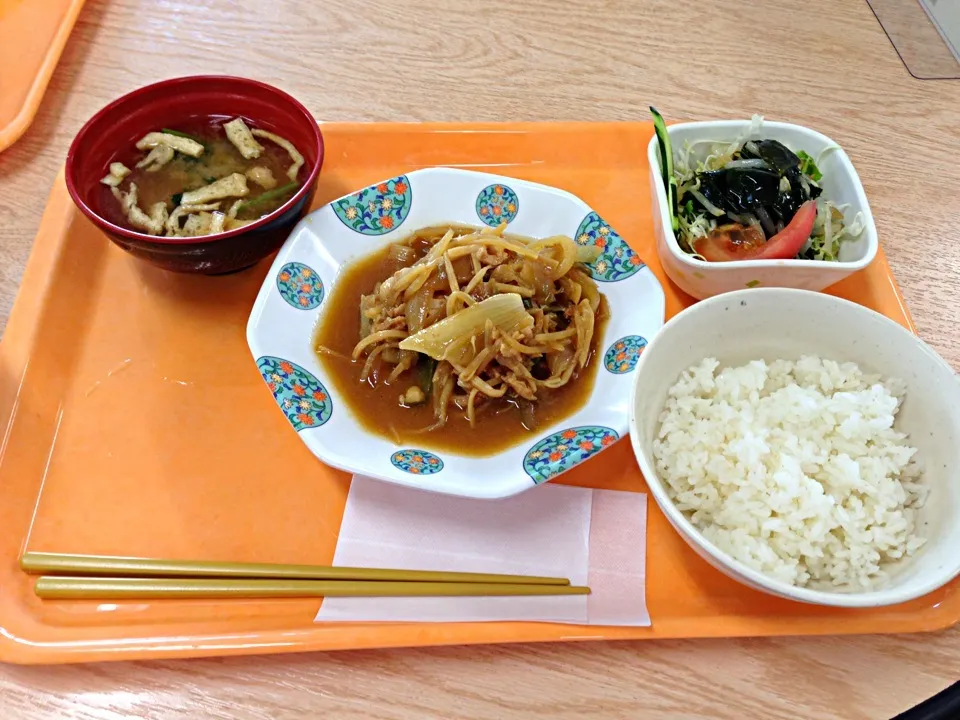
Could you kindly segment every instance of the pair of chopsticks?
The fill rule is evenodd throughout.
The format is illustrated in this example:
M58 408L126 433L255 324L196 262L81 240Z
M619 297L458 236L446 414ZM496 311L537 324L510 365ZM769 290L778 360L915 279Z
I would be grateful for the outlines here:
M45 599L97 599L320 597L509 596L581 595L591 593L588 587L572 586L567 578L497 574L252 563L184 561L36 552L25 552L19 563L26 573L40 575L35 584L35 595Z

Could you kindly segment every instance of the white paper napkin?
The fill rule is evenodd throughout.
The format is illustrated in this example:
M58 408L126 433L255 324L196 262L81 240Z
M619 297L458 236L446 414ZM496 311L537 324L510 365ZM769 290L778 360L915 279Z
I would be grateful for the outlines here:
M503 573L568 577L576 585L589 584L593 592L590 596L443 598L329 598L324 601L315 621L420 622L540 621L580 624L648 626L650 622L645 603L646 496L642 494L547 484L512 498L494 501L466 499L428 493L354 476L347 500L333 565L346 566Z

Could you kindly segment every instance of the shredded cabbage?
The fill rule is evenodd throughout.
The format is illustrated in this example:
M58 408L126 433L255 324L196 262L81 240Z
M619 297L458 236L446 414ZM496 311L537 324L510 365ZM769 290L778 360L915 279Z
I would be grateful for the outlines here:
M850 223L846 223L844 212L850 204L839 206L830 201L819 198L817 202L817 216L811 236L807 243L801 250L798 256L803 259L830 261L838 261L840 249L842 242L849 239L856 239L864 231L864 216L862 212L858 212Z

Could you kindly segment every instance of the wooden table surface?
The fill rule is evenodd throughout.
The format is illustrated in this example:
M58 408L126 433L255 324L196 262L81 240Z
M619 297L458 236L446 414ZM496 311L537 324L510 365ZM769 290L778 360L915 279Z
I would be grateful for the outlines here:
M132 88L170 76L200 73L237 73L281 86L302 100L320 120L592 120L647 119L646 106L653 102L670 118L746 117L754 112L813 126L845 146L862 176L883 242L922 337L960 369L957 298L960 274L960 81L917 81L907 73L865 2L858 0L767 0L746 12L737 0L504 1L396 0L381 2L286 0L88 0L32 128L0 157L0 317L5 324L50 187L76 130L103 104ZM619 643L405 650L38 668L0 667L0 713L5 718L291 718L324 716L357 719L500 718L761 718L771 720L887 718L937 692L960 676L960 628L936 634L911 636Z

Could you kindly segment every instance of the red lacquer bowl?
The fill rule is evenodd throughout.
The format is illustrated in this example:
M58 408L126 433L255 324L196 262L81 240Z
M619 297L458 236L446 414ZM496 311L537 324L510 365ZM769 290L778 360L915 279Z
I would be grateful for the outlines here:
M66 161L66 182L70 196L83 213L115 243L132 254L164 269L179 272L222 274L250 267L280 247L294 226L310 207L323 161L324 143L316 121L303 105L285 92L254 80L224 76L194 76L163 81L134 91L109 104L84 125L72 143ZM111 161L129 162L135 152L133 144L148 132L217 116L230 117L243 116L262 128L276 133L290 140L304 156L307 177L299 191L277 210L247 226L209 237L191 238L157 237L131 230L111 222L104 211L105 203L116 201L101 182Z

